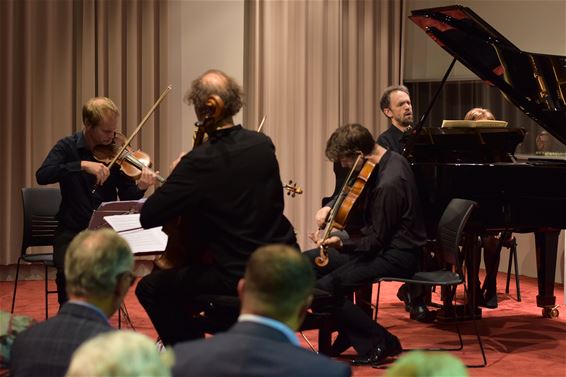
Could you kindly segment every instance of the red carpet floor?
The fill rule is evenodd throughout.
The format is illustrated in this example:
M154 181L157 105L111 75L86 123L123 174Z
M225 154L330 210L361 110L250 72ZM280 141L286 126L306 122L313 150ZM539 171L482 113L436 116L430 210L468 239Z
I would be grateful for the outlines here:
M491 310L483 309L483 320L478 322L488 361L488 367L469 370L469 376L566 376L566 310L562 304L559 308L562 312L558 319L542 319L540 308L536 308L537 279L521 277L521 286L522 302L517 302L513 285L510 296L503 293L505 273L498 276L499 290L499 308ZM389 283L383 285L379 314L380 322L399 337L404 348L435 347L444 347L456 344L457 340L453 325L423 324L410 320L402 305L395 296L398 284ZM43 281L23 281L19 283L15 313L31 316L38 320L44 320ZM157 336L148 318L131 290L126 299L126 306L133 324L137 330L153 338ZM468 364L479 364L481 357L471 321L463 324L464 350L452 353ZM0 282L0 309L9 311L11 302L13 282ZM382 376L385 370L367 367L353 368L354 376ZM555 290L558 305L564 302L563 285L557 284ZM50 315L54 315L58 308L55 295L50 295ZM309 331L304 333L316 347L317 331ZM351 349L346 352L345 360L354 353ZM113 316L112 323L117 326L117 317Z

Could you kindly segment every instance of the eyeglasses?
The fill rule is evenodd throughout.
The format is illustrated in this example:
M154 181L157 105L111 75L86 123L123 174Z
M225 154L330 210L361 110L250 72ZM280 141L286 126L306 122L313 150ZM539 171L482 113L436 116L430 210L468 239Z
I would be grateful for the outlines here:
M124 276L128 279L129 283L128 282L129 286L133 286L135 282L136 278L136 276L133 272L129 271L127 271L118 275L119 277Z

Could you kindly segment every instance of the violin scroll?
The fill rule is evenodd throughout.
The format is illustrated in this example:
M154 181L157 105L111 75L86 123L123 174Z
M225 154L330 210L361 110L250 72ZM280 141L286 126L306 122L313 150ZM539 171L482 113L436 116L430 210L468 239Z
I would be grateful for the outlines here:
M324 267L327 265L329 261L327 249L326 247L321 245L320 248L320 252L319 256L315 257L314 261L316 265L320 267Z
M297 183L290 180L288 184L283 184L283 188L289 196L294 197L296 196L294 195L302 195L303 191L301 187L297 186Z
M199 113L202 115L203 119L194 123L197 128L195 132L194 139L193 148L202 144L204 140L204 135L209 133L215 129L217 122L221 120L224 113L224 102L220 96L216 95L211 95L207 100L206 104Z

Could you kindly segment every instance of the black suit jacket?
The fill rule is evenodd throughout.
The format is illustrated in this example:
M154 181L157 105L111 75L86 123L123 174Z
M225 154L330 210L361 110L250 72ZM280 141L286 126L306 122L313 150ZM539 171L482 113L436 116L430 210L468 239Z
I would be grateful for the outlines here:
M292 344L280 331L264 325L251 322L239 322L227 332L216 335L210 339L180 343L174 347L176 361L173 370L173 376L205 376L209 377L220 376L279 376L283 377L296 376L351 376L351 371L349 366Z
M17 336L14 342L11 353L10 376L14 377L35 376L64 376L69 365L73 352L85 341L101 333L113 330L99 313L88 307L67 302L61 309L58 315L31 327Z

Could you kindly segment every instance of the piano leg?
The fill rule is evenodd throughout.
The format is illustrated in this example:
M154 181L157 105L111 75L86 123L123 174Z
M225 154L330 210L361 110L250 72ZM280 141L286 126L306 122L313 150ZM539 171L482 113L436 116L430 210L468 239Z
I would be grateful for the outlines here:
M547 318L558 317L559 312L555 304L556 300L554 295L555 273L557 255L558 241L560 230L550 230L545 232L535 232L535 238L537 265L538 288L539 290L537 297L537 306L543 308L542 315Z

